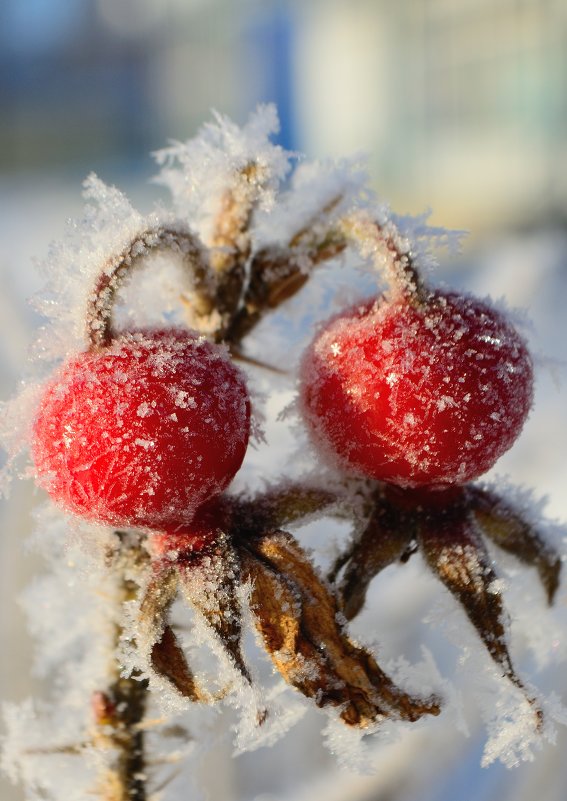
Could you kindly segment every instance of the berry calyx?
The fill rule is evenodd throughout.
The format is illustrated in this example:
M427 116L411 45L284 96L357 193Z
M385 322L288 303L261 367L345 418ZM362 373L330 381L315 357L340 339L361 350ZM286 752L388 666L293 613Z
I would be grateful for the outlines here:
M68 360L47 385L40 400L33 430L32 452L38 483L67 511L105 524L172 531L190 523L200 505L224 490L239 469L246 451L250 427L250 402L244 379L222 348L203 339L195 332L173 329L127 331L102 350L80 353Z
M213 498L202 505L196 512L190 523L168 530L152 532L149 539L149 546L155 561L174 562L179 566L185 564L190 565L207 553L213 551L218 544L219 538L231 528L224 496Z
M531 407L533 392L533 366L525 341L501 312L480 300L451 292L433 291L417 302L400 295L387 299L370 300L332 319L310 345L302 361L300 400L305 419L316 443L339 460L342 467L356 473L403 487L439 487L466 482L486 472L517 438Z

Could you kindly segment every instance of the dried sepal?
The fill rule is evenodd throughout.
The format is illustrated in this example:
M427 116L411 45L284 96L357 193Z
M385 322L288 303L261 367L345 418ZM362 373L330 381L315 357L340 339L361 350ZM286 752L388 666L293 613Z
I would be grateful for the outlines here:
M150 580L140 604L139 623L138 648L146 651L153 670L170 684L183 696L192 701L209 702L211 698L198 688L183 651L169 622L169 614L170 608L177 595L179 579L178 571L175 566L166 564L159 567Z
M216 279L215 308L223 322L216 333L216 341L225 341L227 331L241 302L246 279L246 265L250 255L251 245L250 226L253 214L268 176L267 171L253 161L234 173L231 184L225 191L221 199L220 208L215 221L213 233L210 243L210 263Z
M368 587L372 579L385 568L401 559L407 551L416 533L415 518L384 501L377 503L366 526L359 536L355 538L350 548L338 558L331 572L330 578L334 581L344 567L344 571L338 583L337 592L341 609L349 621L360 612L364 604Z
M419 541L427 564L461 605L478 633L492 658L511 682L520 689L528 701L535 706L536 702L530 695L514 668L508 648L506 625L506 616L496 575L492 568L489 554L473 520L465 509L458 508L426 516L419 528ZM539 726L542 713L536 708Z
M252 162L234 173L231 186L226 189L221 198L219 211L216 217L213 234L209 244L211 249L211 266L215 273L222 275L243 265L249 257L251 240L249 229L252 215L258 201L267 177L266 172L256 163Z
M252 582L251 605L257 626L275 665L285 679L321 707L332 706L340 708L340 716L346 724L365 728L385 717L415 720L425 714L438 714L439 705L436 699L421 700L404 693L383 673L370 653L354 644L348 637L340 624L336 600L314 569L306 555L291 536L285 532L277 531L250 542L243 552L243 575Z
M199 612L223 645L234 666L250 684L251 678L241 650L242 628L242 617L238 589L240 585L240 566L236 553L224 537L220 537L217 543L216 552L207 556L201 563L181 572L181 584L186 600Z
M179 579L177 568L172 564L165 563L155 567L152 575L146 587L140 603L139 614L139 620L141 636L139 645L150 644L158 639L165 627L171 606L177 595Z
M339 508L344 504L344 499L336 492L320 488L296 484L289 484L282 487L276 487L260 495L256 495L252 501L241 502L235 512L235 526L241 538L247 541L256 536L261 536L264 532L283 528L323 511L329 512Z
M511 504L492 492L473 486L468 489L470 507L474 513L476 519L483 531L497 546L510 553L523 563L536 568L547 597L548 603L552 604L559 585L561 568L561 558L557 551L544 539L534 526L523 517L520 511Z
M153 669L163 678L167 679L181 695L195 702L210 702L211 698L198 687L193 674L190 669L183 651L171 626L166 625L159 640L155 642L152 647L150 659Z
M250 267L250 279L241 308L237 311L226 332L226 341L237 345L255 326L267 311L276 308L297 293L309 279L309 269L323 262L331 259L343 252L347 244L345 237L335 225L330 224L328 218L341 201L341 195L334 198L291 238L287 246L273 245L266 246L253 255Z

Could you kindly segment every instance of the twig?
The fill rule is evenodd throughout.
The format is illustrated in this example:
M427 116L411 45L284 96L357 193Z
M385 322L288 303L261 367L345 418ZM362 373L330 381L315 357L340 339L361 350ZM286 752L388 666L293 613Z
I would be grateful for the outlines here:
M100 801L147 801L147 786L145 747L145 728L143 722L146 711L148 695L148 683L135 671L129 676L121 676L121 667L118 660L118 654L124 635L124 628L121 620L123 604L137 597L139 586L136 580L130 577L139 573L145 557L138 544L129 545L124 537L119 536L119 548L111 556L111 565L117 574L116 613L113 636L108 688L103 692L96 693L93 699L95 725L93 740L102 750L111 749L114 755L112 764L106 768L100 783Z

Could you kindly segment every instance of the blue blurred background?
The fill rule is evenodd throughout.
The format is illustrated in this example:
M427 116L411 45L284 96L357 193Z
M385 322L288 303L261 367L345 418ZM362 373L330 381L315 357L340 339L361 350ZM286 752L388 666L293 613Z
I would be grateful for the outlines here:
M560 0L369 0L2 0L0 7L0 176L43 170L83 173L90 168L116 176L119 170L143 173L151 169L147 154L170 138L187 139L215 108L242 122L258 101L276 101L282 120L281 143L315 156L368 152L376 188L399 210L415 212L431 205L437 221L479 232L482 228L546 223L564 217L567 186L567 6Z
M156 169L149 154L173 139L183 140L195 134L214 108L243 124L258 102L276 102L281 120L280 144L314 158L367 153L374 188L399 213L420 213L430 207L434 224L471 230L459 280L481 293L507 294L512 304L532 305L547 355L563 359L567 294L567 4L562 0L197 0L0 0L0 400L14 392L39 320L25 301L41 284L32 260L45 257L50 240L61 236L66 218L81 215L80 181L91 171L126 190L136 204L147 209L160 190L147 182ZM422 767L423 782L408 790L408 766L417 758L410 746L397 752L398 768L370 780L338 778L321 755L316 726L291 742L279 765L261 753L281 798L373 799L499 801L563 801L567 784L558 748L531 772L479 771L479 738L455 743L450 729L441 740L446 759L418 738L414 741L432 763ZM31 528L32 483L15 484L9 503L0 502L0 627L5 656L0 659L0 696L19 699L38 689L30 685L31 646L15 598L38 566L20 545ZM553 512L565 514L565 415L559 399L544 380L544 393L516 454L505 466L514 478L551 494ZM250 756L235 768L227 750L224 773L211 761L209 798L252 798L255 784L244 774L260 770ZM286 764L290 780L312 782L302 794L279 775ZM0 780L1 801L23 797Z

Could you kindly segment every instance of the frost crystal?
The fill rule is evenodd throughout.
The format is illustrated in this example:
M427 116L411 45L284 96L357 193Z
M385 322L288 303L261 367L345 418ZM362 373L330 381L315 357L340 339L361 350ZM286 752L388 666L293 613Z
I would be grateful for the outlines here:
M458 250L461 233L428 226L427 217L397 217L370 189L363 159L305 162L271 142L279 124L274 106L261 106L242 128L219 114L192 139L157 151L158 182L170 189L172 207L141 214L120 191L92 175L84 182L85 209L42 264L48 286L35 305L48 318L34 349L37 376L0 413L0 435L9 453L8 473L31 445L34 476L69 516L48 505L39 514L34 542L50 568L27 589L23 602L37 646L37 672L52 682L50 702L7 706L3 766L12 779L26 785L29 800L81 801L93 794L106 798L158 798L164 763L182 762L185 777L221 729L235 755L276 743L297 723L310 732L315 708L326 745L344 768L374 772L388 747L407 758L408 743L467 734L479 713L488 734L482 762L514 766L554 739L567 714L558 699L535 688L524 676L523 648L538 670L567 657L563 622L557 608L543 615L541 609L557 597L564 541L560 527L542 523L540 511L523 493L472 483L512 444L532 404L532 362L505 308L428 284L438 249ZM318 303L322 314L346 302L348 308L321 326L301 366L294 445L269 414L292 394L286 377ZM245 378L231 359L240 359L264 391L267 437L259 429L262 408L252 421ZM343 290L337 274L356 259L367 271ZM244 457L251 427L259 445L228 489ZM435 625L429 634L422 625L424 610ZM209 706L224 704L220 725ZM445 586L437 594L428 572ZM435 641L440 629L453 646Z

